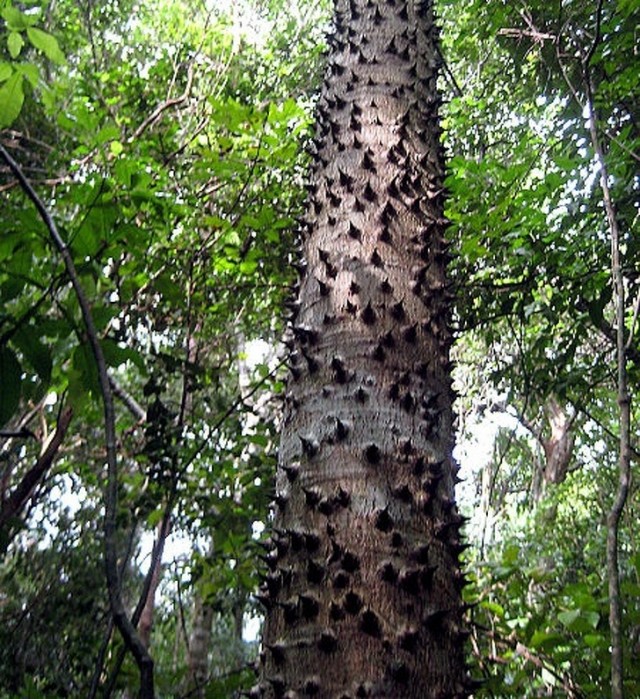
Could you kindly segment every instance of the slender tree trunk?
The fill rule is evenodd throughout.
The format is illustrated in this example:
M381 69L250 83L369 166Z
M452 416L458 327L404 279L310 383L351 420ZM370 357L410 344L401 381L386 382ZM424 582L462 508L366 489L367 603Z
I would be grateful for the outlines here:
M209 677L209 652L211 648L212 627L214 612L213 607L205 602L201 594L196 590L193 626L190 637L188 653L189 683L193 697L205 697L205 684Z
M319 107L315 157L304 251L308 271L302 275L298 310L294 318L293 363L282 434L276 489L277 514L262 599L267 609L261 679L253 694L268 697L370 697L440 699L468 696L471 686L464 671L461 590L464 580L458 565L461 520L452 497L456 468L452 460L452 402L447 315L451 299L444 272L447 257L443 211L443 154L438 123L437 35L431 2L414 0L337 0L331 55Z
M162 574L162 555L164 548L164 544L169 533L168 527L166 531L162 520L158 525L157 532L158 537L156 546L161 546L161 549L154 563L149 590L141 612L138 630L142 642L147 649L151 646L151 634L153 628L156 592L161 580Z
M606 545L609 600L609 618L611 641L611 699L624 699L624 643L622 617L623 601L620 587L619 552L619 527L629 491L631 475L631 399L628 387L625 322L626 299L621 259L620 234L609 184L608 170L604 151L598 133L598 121L595 106L594 92L587 59L584 65L584 78L587 95L587 103L591 141L600 170L600 182L611 242L611 276L614 292L616 327L616 346L617 392L619 435L618 468L618 485L612 505L607 517L607 541ZM603 5L600 1L598 8L598 21L597 38L600 32L600 16Z

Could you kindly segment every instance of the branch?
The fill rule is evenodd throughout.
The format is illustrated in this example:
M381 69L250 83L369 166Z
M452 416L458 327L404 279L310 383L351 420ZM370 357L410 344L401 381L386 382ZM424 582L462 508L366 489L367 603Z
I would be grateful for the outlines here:
M179 105L188 99L192 86L194 70L192 62L188 68L187 84L183 94L177 97L169 99L158 105L148 117L139 126L128 140L129 144L139 138L149 126L153 125L160 117L164 112L172 107Z
M625 291L621 260L620 237L614 204L609 185L609 175L603 147L598 134L598 120L595 105L594 88L589 64L600 38L600 25L603 0L599 0L594 41L583 61L583 76L587 102L589 131L593 150L600 169L600 187L610 235L611 253L610 259L616 322L615 336L616 344L618 423L619 423L618 484L607 518L607 530L606 553L609 600L609 622L611 642L611 699L624 699L623 637L622 618L622 598L618 557L619 549L619 525L629 493L631 476L631 400L628 385L626 340L625 335Z
M36 486L50 468L57 453L62 443L70 423L73 412L69 406L62 410L58 419L55 431L44 444L41 454L32 468L25 474L16 488L6 500L0 503L0 531L5 527L10 528L12 519L18 518ZM30 430L26 430L29 435L33 436ZM6 539L7 546L10 539Z
M141 422L145 422L147 418L146 411L135 399L132 395L127 392L110 374L109 381L113 395L120 399L123 404L127 407L133 416Z
M177 480L174 480L165 508L159 529L158 536L152 550L150 563L137 604L132 616L132 623L136 628L148 599L152 586L154 573L162 558L165 544L171 525L171 518L177 492ZM120 670L125 657L126 649L121 648L115 659L114 666L107 681L103 695L103 699L109 699L113 693Z
M503 28L498 31L498 35L521 39L524 38L530 38L537 42L550 41L556 41L557 37L553 34L540 32L536 30L527 30L516 28Z
M34 205L46 227L55 246L62 258L81 310L90 346L96 363L100 388L104 406L105 443L107 466L107 490L105 500L105 517L104 526L106 579L114 623L118 628L129 651L133 654L140 673L140 699L153 699L153 661L126 612L121 594L121 582L117 562L116 531L118 472L116 449L115 415L112 393L105 360L88 299L81 284L69 249L61 237L51 215L16 162L0 143L0 154L20 183L23 190Z

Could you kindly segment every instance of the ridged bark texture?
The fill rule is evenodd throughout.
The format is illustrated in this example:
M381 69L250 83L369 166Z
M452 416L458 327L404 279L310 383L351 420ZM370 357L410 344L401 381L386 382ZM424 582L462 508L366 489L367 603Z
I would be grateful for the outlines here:
M447 319L451 298L445 276L447 249L443 211L443 153L438 122L437 34L430 0L337 0L329 63L317 114L317 132L305 234L299 299L294 310L291 371L276 487L277 512L261 598L267 609L260 681L253 696L280 697L448 699L468 696L471 685L464 671L461 589L465 581L459 567L461 517L456 510L453 494L456 468L452 460L452 397L449 352L451 340Z

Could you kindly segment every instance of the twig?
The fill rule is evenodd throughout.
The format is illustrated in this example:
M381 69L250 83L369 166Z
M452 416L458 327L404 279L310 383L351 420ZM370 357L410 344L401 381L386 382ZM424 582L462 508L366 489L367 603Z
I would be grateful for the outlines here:
M193 63L190 63L188 69L187 84L183 93L178 97L169 99L158 105L148 117L141 123L127 141L131 143L139 138L147 128L155 123L165 111L173 107L181 104L189 98L193 81L194 71Z
M154 699L153 678L153 661L126 612L121 594L121 582L117 562L116 534L117 528L116 518L117 508L118 468L116 450L115 415L112 393L105 360L88 299L81 284L69 249L61 237L52 216L23 173L20 167L0 143L0 154L20 183L23 190L34 205L46 227L55 246L62 258L81 310L90 346L96 363L100 388L104 406L104 418L107 477L104 530L105 544L105 562L108 591L114 623L118 628L129 651L133 654L140 673L140 699Z

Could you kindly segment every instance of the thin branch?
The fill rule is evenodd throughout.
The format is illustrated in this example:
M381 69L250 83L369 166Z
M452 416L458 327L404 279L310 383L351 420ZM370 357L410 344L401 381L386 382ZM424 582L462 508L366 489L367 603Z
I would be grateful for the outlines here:
M114 396L120 399L123 404L127 407L132 415L140 422L145 422L147 418L146 411L135 399L132 395L127 392L110 374L109 381Z
M172 513L177 493L177 487L178 479L176 478L173 483L163 514L157 538L152 549L150 564L134 611L131 620L133 625L137 627L151 590L155 571L163 555L165 542L170 530ZM126 653L126 648L121 648L116 658L103 694L104 699L109 699L114 691L116 682Z
M588 70L591 62L601 38L601 27L603 4L603 0L598 0L598 5L596 11L596 25L594 38L590 47L583 59L583 66L585 70Z
M105 539L105 562L108 592L114 621L120 632L127 648L133 655L140 672L140 699L153 699L153 661L126 612L121 593L121 582L117 563L118 559L116 541L117 524L116 519L117 509L118 469L116 449L115 415L112 390L109 382L106 364L88 299L80 282L69 248L60 236L52 216L23 173L20 167L0 143L0 154L20 183L23 190L34 205L46 227L55 246L62 258L81 310L89 342L96 364L104 408L105 443L107 466L107 489L105 503L104 535Z
M463 92L456 79L443 54L441 47L438 42L436 50L442 63L446 77L448 81L453 89L454 93L457 97L462 97L464 93Z
M95 699L99 686L106 658L114 627L113 617L110 613L106 630L99 651L92 677L89 693L87 699ZM120 567L120 575L123 576L129 562L133 549L133 544L136 537L137 526L134 522L128 540L127 548Z
M556 41L557 37L553 34L540 32L536 30L527 30L516 28L503 28L498 31L498 35L519 39L526 38L530 38L537 42L550 41Z
M190 95L193 81L194 71L193 63L189 63L188 69L187 84L183 93L178 97L169 99L158 105L153 111L140 125L128 139L128 144L136 140L152 125L159 119L164 112L173 107L181 104L187 100Z
M624 699L624 685L622 611L619 564L618 560L619 544L618 539L619 525L629 492L631 473L631 400L628 387L626 338L625 333L625 292L621 261L620 236L614 205L609 185L609 176L603 148L598 133L598 121L595 107L594 88L589 65L600 37L600 25L603 0L598 1L595 38L583 61L583 76L587 102L589 131L592 145L600 170L600 185L609 229L611 245L611 280L613 285L616 323L618 421L620 433L618 459L618 485L607 519L607 540L606 545L609 600L609 621L611 641L611 699Z

